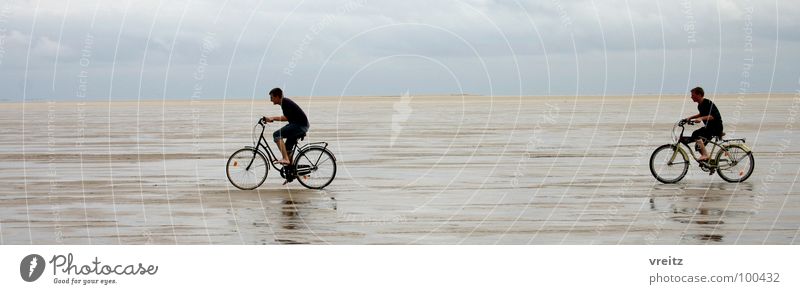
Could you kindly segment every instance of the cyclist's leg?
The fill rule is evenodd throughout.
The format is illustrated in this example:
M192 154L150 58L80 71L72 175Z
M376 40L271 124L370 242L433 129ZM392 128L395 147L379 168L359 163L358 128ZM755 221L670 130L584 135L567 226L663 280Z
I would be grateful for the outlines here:
M291 182L295 179L295 171L294 162L292 162L292 156L291 151L297 140L295 137L291 136L286 138L284 146L279 146L282 147L281 151L283 155L286 160L286 165L284 166L285 176L285 180L283 186Z
M702 127L692 132L692 138L696 143L700 150L701 156L697 160L700 161L707 160L709 157L706 150L705 145L704 138L706 139L711 138L711 133L707 127Z
M286 149L286 147L283 139L286 138L287 134L286 130L289 125L286 125L273 133L273 137L274 141L278 147L280 154L281 152L282 159L276 161L281 164L289 164L290 162Z
M288 152L291 152L293 148L297 141L297 138L304 134L306 130L303 126L298 125L290 123L286 125L274 133L273 136L283 158L279 162L283 164L291 164L291 158ZM287 141L284 144L283 138Z
M287 152L287 158L291 161L293 157L293 149L297 142L297 137L290 137L286 139L285 148ZM290 164L294 164L293 162Z
M293 136L291 143L292 144L289 144L289 140L287 138L287 151L290 153L288 154L290 159L294 158L294 153L293 155L294 147L298 141L298 139L303 137L306 135L309 128L306 126L298 126L296 136Z

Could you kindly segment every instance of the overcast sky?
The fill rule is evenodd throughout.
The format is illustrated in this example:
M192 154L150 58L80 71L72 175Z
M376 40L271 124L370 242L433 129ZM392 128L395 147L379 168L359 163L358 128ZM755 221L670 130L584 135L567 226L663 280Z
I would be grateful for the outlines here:
M695 1L673 0L656 1L560 0L530 1L241 1L205 0L185 1L126 0L108 1L1 1L0 13L0 100L84 99L241 98L264 97L269 88L282 86L288 96L386 95L467 93L489 95L624 95L658 93L682 93L699 84L709 93L764 92L797 92L800 86L800 1Z

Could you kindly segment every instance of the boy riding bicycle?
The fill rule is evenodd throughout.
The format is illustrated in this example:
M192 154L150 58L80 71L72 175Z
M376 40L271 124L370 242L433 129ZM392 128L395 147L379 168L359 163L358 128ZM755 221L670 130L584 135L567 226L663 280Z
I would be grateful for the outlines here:
M307 116L303 111L295 102L288 98L283 97L283 91L279 88L274 88L269 93L271 102L275 105L280 105L282 110L283 116L267 117L262 117L262 121L266 122L281 121L288 121L288 124L273 133L274 142L277 144L283 158L276 162L288 166L292 165L291 159L292 157L290 153L297 142L298 138L304 137L310 126ZM294 178L287 178L285 184L292 181ZM284 143L283 139L287 141Z
M704 98L704 90L700 87L696 87L691 90L691 99L698 104L698 114L691 116L685 119L687 121L692 121L696 123L702 122L706 125L692 132L691 140L695 141L700 150L701 155L698 159L698 161L704 161L709 159L703 139L710 140L714 136L722 137L723 133L723 129L722 118L718 109L712 101Z

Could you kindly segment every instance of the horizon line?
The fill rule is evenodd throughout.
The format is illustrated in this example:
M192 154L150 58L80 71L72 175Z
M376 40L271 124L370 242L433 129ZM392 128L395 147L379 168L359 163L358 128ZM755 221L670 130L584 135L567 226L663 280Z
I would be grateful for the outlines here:
M70 97L53 99L39 98L17 99L0 99L0 103L46 102L56 102L60 101L65 102L106 102L110 101L123 102L150 101L188 101L201 100L205 101L218 100L242 100L265 99L267 97L221 97L182 97L140 97L88 98L82 99ZM439 94L431 93L411 95L413 97L432 97L451 98L464 97L468 98L487 97L554 97L625 97L646 96L650 97L659 96L669 96L688 95L688 91L685 93L673 92L634 94L560 94L510 95L491 95L468 93L451 93ZM389 98L401 97L403 95L325 95L305 96L299 95L288 97L307 98ZM795 91L749 92L744 93L740 92L718 92L711 95L705 95L712 97L720 95L761 95L765 94L769 95L773 94L782 95L795 95L800 94L800 90Z

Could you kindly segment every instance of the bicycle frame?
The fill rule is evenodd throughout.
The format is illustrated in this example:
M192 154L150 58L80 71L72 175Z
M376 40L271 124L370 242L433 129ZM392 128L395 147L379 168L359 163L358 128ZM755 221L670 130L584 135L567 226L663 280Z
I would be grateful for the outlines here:
M728 152L728 148L724 146L736 146L740 147L748 153L752 152L750 148L745 143L745 139L735 139L721 140L721 145L719 139L715 138L711 140L704 138L701 139L705 139L706 143L712 145L712 149L708 153L710 157L719 148L720 152ZM676 158L679 151L685 156L687 153L681 145L685 146L689 150L689 154L695 162L700 162L691 147L687 145L692 142L685 140L684 134L686 130L682 123L678 125L681 127L681 134L676 138L677 142L674 144L676 152L674 152L668 163L672 164ZM741 160L744 156L736 160L733 165L724 166L720 166L718 162L713 162L713 164L707 163L702 163L713 169L729 168L735 166L735 163ZM742 143L730 143L739 141Z
M266 154L271 166L276 170L282 170L275 163L278 159L269 145L267 140L264 137L264 133L267 125L259 120L259 125L261 125L262 129L260 133L258 141L256 142L256 146L245 146L253 148L257 152L261 153L262 155ZM322 148L327 148L328 144L327 142L313 142L311 143L307 143L302 146L298 148L299 144L295 144L292 149L289 153L294 155L299 153L294 153L301 151L310 146L315 145L323 145ZM249 170L253 163L256 156L254 152L253 156L248 164L246 169ZM268 152L261 152L262 148Z

